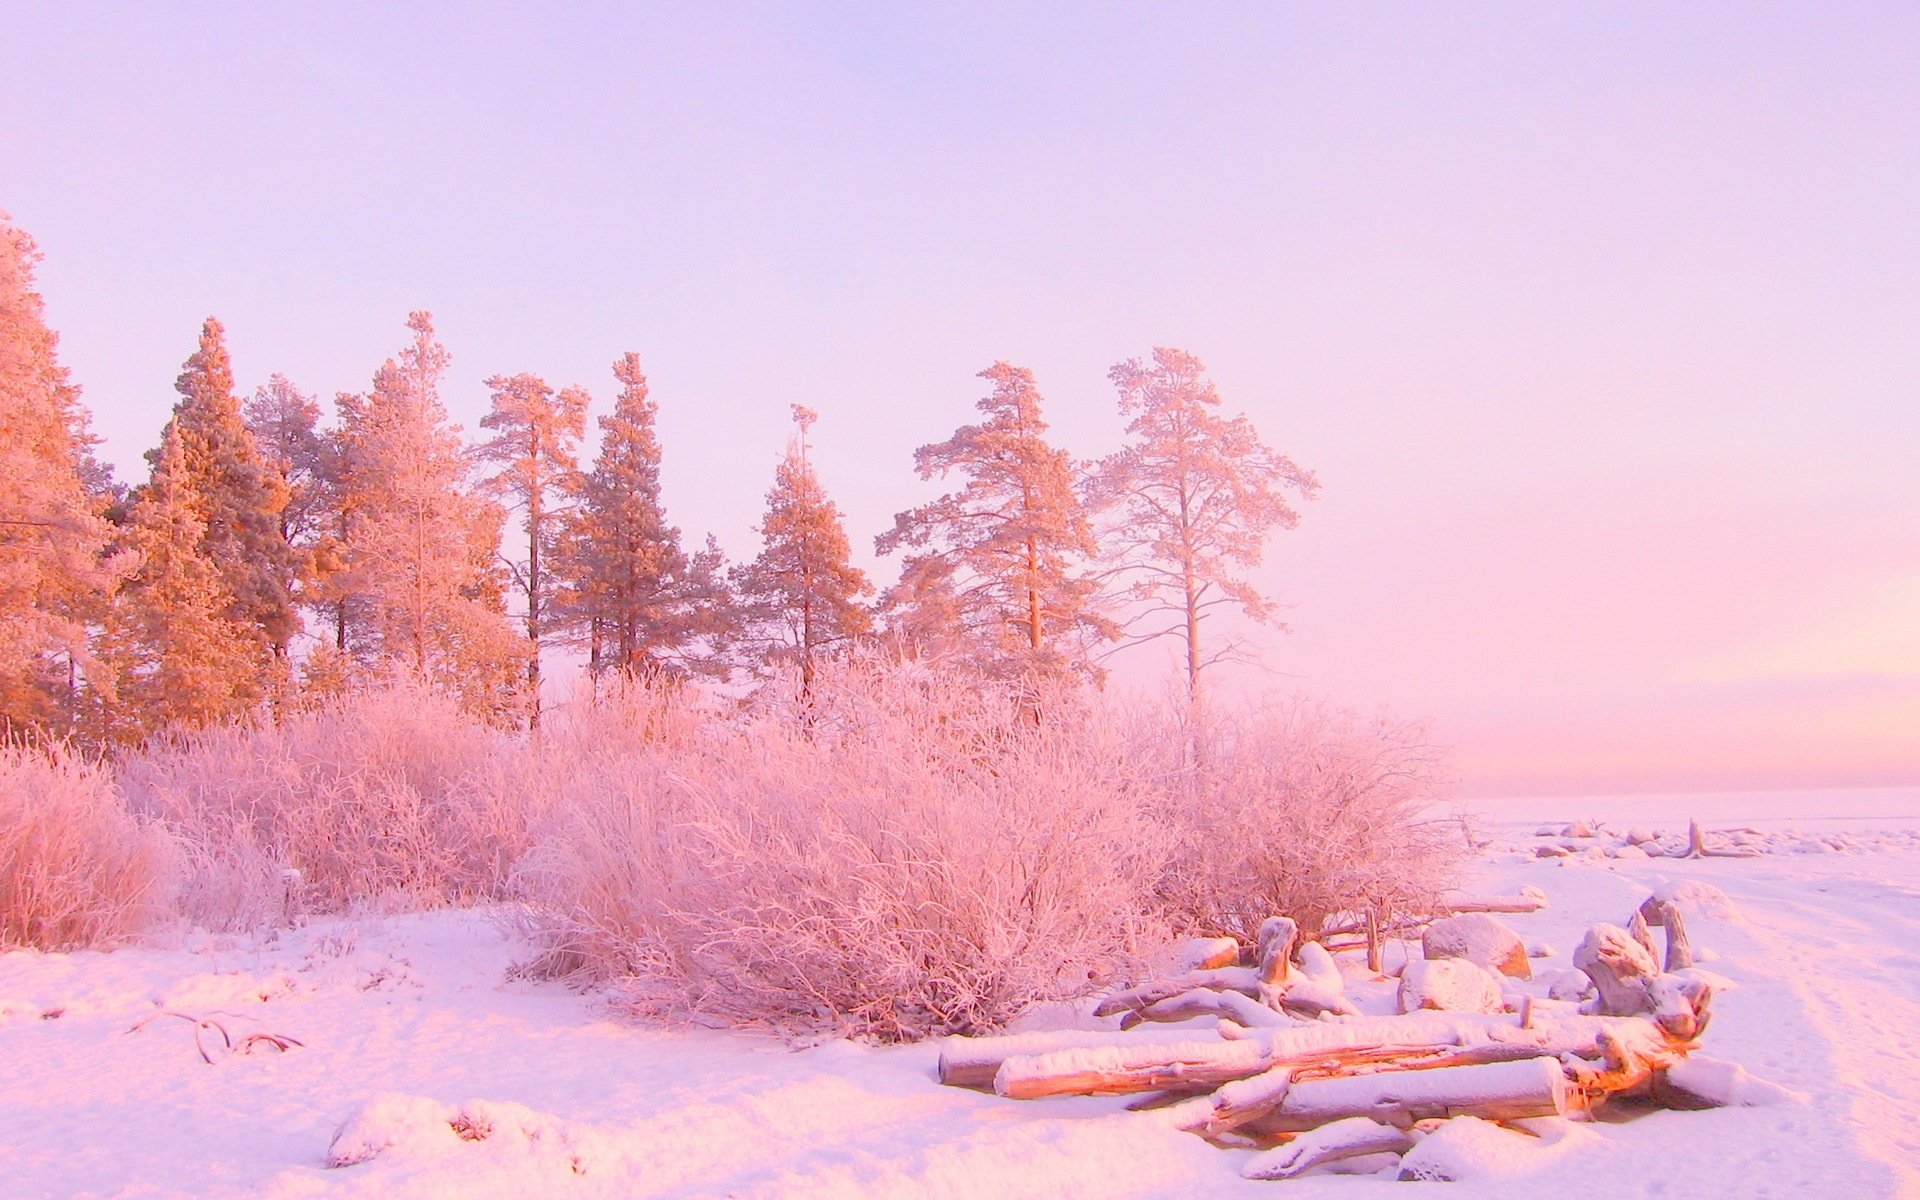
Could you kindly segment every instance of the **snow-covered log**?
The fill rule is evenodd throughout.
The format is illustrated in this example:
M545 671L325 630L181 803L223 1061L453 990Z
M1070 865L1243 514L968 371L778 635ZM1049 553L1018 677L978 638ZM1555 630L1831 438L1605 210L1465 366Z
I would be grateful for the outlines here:
M1401 1154L1415 1145L1412 1136L1404 1129L1366 1117L1353 1117L1336 1121L1304 1133L1283 1145L1255 1156L1243 1165L1241 1173L1244 1178L1256 1180L1275 1180L1293 1178L1317 1166L1360 1156L1383 1153Z
M1121 1029L1129 1030L1144 1022L1176 1022L1209 1015L1227 1018L1246 1028L1262 1028L1288 1026L1296 1023L1293 1019L1237 991L1220 991L1196 988L1142 1007L1129 1009L1121 1022Z
M1123 1034L1101 1030L1053 1030L985 1037L952 1036L942 1040L938 1063L938 1078L942 1084L961 1087L991 1088L1002 1063L1009 1057L1039 1055L1062 1050L1115 1045L1140 1047L1196 1041L1193 1030L1143 1029Z
M1541 1056L1509 1062L1337 1076L1323 1079L1294 1080L1282 1102L1271 1113L1248 1127L1267 1133L1309 1130L1348 1117L1367 1117L1404 1128L1419 1120L1469 1115L1495 1120L1567 1115L1574 1101L1567 1075L1558 1058Z
M994 1091L1009 1098L1028 1099L1059 1095L1121 1094L1161 1090L1189 1090L1240 1079L1263 1072L1270 1065L1265 1046L1255 1040L1101 1045L1005 1058L994 1078Z

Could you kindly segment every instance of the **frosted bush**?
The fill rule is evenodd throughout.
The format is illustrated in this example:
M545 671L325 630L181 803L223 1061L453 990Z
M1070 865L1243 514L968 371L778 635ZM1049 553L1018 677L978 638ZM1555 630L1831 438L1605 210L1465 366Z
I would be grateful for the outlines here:
M490 729L445 696L411 688L345 694L316 708L287 714L279 723L229 726L160 738L121 766L122 782L137 809L163 818L178 831L190 861L181 902L187 917L211 927L240 927L314 911L337 911L358 904L393 906L477 901L503 896L511 864L526 849L544 794L539 766L511 737Z
M1017 697L973 679L866 661L823 668L805 700L792 684L723 719L655 722L676 734L664 739L608 738L589 714L559 738L575 739L557 823L526 863L522 882L549 914L555 965L615 979L636 1012L896 1039L978 1029L1003 1022L1034 1001L1073 994L1130 960L1152 927L1140 914L1167 845L1115 739L1070 690ZM616 721L635 708L630 698L599 715Z
M1374 908L1385 914L1423 907L1453 883L1464 850L1438 806L1448 781L1441 755L1421 724L1365 716L1325 702L1295 699L1240 712L1211 711L1192 723L1167 721L1161 737L1135 739L1138 752L1159 762L1154 773L1167 817L1178 829L1178 843L1161 882L1160 897L1177 925L1194 933L1251 938L1267 915L1292 915L1311 936L1332 914Z
M106 771L63 750L0 746L0 950L26 946L49 950L107 946L137 932L164 909L173 864L173 848L164 830L129 813Z

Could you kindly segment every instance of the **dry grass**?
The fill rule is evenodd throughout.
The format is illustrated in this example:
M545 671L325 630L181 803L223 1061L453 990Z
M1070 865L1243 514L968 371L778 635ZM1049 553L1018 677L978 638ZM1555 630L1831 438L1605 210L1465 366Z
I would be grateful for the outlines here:
M174 847L164 831L128 812L106 771L65 751L0 746L0 949L31 947L46 950L105 947L134 935L163 913L175 862Z

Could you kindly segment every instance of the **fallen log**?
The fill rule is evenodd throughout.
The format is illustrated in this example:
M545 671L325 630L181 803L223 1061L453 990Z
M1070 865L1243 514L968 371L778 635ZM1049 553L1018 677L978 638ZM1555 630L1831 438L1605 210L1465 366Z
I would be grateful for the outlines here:
M1001 1064L992 1082L996 1093L1014 1099L1031 1099L1060 1095L1103 1095L1165 1090L1189 1090L1223 1083L1261 1073L1270 1065L1263 1045L1256 1040L1095 1046L1008 1057Z
M1120 1024L1121 1029L1130 1030L1144 1022L1176 1022L1209 1015L1227 1018L1248 1029L1295 1025L1295 1020L1237 991L1218 991L1201 988L1188 991L1127 1012Z
M1509 1062L1341 1076L1293 1082L1280 1104L1267 1116L1245 1127L1263 1133L1306 1131L1347 1117L1367 1117L1405 1129L1418 1120L1469 1115L1496 1121L1567 1114L1575 1101L1566 1072L1557 1058L1542 1056Z
M1414 1145L1413 1137L1404 1129L1366 1117L1354 1117L1333 1122L1304 1133L1283 1145L1255 1156L1242 1166L1242 1177L1254 1180L1276 1180L1294 1178L1313 1168L1328 1163L1378 1153L1402 1154Z
M1174 1029L1141 1029L1122 1035L1108 1030L1056 1030L984 1037L951 1036L942 1041L937 1067L939 1083L951 1086L991 1089L1000 1066L1007 1058L1020 1055L1030 1056L1071 1049L1121 1044L1137 1047L1197 1041L1195 1031Z
M1253 968L1224 967L1186 972L1176 977L1153 981L1117 992L1103 999L1094 1010L1094 1016L1106 1016L1129 1011L1139 1011L1197 989L1208 989L1237 992L1251 999L1259 998L1263 986L1257 972Z

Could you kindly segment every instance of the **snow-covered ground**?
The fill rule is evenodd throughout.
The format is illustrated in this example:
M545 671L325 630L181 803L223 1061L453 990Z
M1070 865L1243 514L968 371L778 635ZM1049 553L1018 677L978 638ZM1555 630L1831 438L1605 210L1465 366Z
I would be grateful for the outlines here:
M591 997L509 976L526 949L504 920L483 912L442 913L315 924L261 939L197 938L173 948L0 956L0 1196L49 1196L818 1196L1065 1197L1370 1196L1401 1185L1353 1176L1256 1183L1239 1177L1247 1152L1220 1150L1114 1098L1015 1102L935 1083L935 1045L884 1049L837 1043L800 1051L748 1034L641 1028L607 1018ZM1662 1111L1487 1145L1476 1178L1452 1186L1459 1196L1534 1197L1551 1188L1597 1197L1871 1197L1920 1193L1920 813L1920 791L1493 802L1476 828L1489 842L1476 891L1546 890L1547 910L1505 920L1554 954L1534 967L1548 978L1594 920L1622 921L1657 883L1708 880L1731 896L1739 915L1692 922L1705 967L1737 985L1717 998L1705 1050L1805 1095L1804 1103L1687 1113ZM1635 825L1680 832L1691 814L1711 828L1746 826L1768 853L1750 858L1609 857L1599 837L1563 857L1537 857L1537 829L1595 817L1620 833ZM263 1041L229 1052L257 1032L298 1039L285 1053ZM208 1018L219 1027L153 1015L159 1008Z

